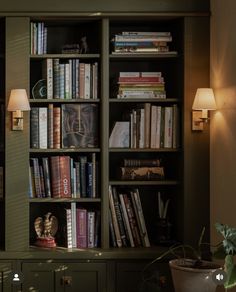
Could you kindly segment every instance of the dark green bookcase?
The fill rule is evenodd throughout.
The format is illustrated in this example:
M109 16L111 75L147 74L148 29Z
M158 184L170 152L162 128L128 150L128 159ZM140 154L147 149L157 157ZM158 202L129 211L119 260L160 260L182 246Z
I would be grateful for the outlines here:
M88 61L97 61L99 65L99 93L97 103L100 111L99 132L99 147L95 149L72 149L44 150L30 149L29 113L24 115L24 131L14 133L10 128L10 115L6 111L5 150L4 154L5 160L5 199L1 206L5 209L5 228L0 239L4 241L2 255L4 259L14 260L14 267L25 272L25 283L22 287L25 292L31 284L39 291L45 285L34 277L35 273L46 272L48 280L54 281L47 291L58 291L67 285L71 278L64 278L86 273L86 277L96 282L90 291L133 291L131 286L137 285L136 280L146 263L167 249L155 244L157 210L156 193L160 191L171 199L170 219L173 226L173 237L178 241L196 244L202 226L209 228L209 134L207 129L201 133L192 133L191 128L191 110L196 88L209 86L209 13L156 13L105 13L97 14L83 13L41 14L13 16L4 18L6 32L5 39L6 56L5 81L6 105L9 97L10 90L14 88L27 88L31 106L46 106L51 102L58 106L66 102L62 100L33 100L31 94L32 85L41 75L41 61L47 58L77 58ZM78 155L95 151L99 161L99 182L98 186L100 198L91 200L71 199L67 200L45 199L28 199L29 158L56 155ZM72 251L66 249L48 250L41 250L32 246L32 227L33 217L36 211L52 209L63 204L69 206L73 200L79 205L93 206L101 212L100 248L94 250L86 249L82 250L76 249ZM180 127L181 147L177 149L109 149L109 136L113 123L121 118L123 112L146 102L161 106L178 104L180 111ZM109 206L108 193L109 184L118 187L139 187L147 226L152 246L148 248L110 248L108 213ZM117 100L112 90L112 85L117 78L120 71L162 71L165 76L167 100ZM178 55L113 55L110 40L116 34L123 31L171 31L173 38L172 46ZM115 166L123 159L123 158L162 158L166 163L165 167L170 170L170 176L164 181L150 182L120 181L114 173ZM30 21L44 21L49 27L48 54L38 56L30 55ZM87 35L90 50L88 54L76 55L61 54L59 46L66 40L75 41L82 32ZM133 284L125 289L122 282L129 278ZM61 285L57 283L62 277L66 281ZM162 271L162 262L157 267ZM81 268L77 271L77 264L81 264ZM97 271L90 277L90 271ZM54 273L59 276L51 279ZM78 99L78 103L85 102Z

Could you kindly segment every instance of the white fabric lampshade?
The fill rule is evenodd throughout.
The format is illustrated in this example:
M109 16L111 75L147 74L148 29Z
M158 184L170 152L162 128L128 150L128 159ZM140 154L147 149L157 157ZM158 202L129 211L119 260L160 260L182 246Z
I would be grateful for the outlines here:
M25 89L14 89L12 90L11 91L9 101L7 109L9 111L15 111L19 110L24 111L29 111L30 109L30 107L26 91Z
M213 91L211 88L198 88L195 97L194 102L192 108L194 110L216 110L216 104Z

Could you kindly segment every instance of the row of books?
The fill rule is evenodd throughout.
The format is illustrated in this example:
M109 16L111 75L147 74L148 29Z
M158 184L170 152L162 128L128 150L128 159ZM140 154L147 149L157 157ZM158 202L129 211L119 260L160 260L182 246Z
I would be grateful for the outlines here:
M47 99L88 99L98 99L98 62L90 63L81 63L79 59L70 59L48 58L43 61L43 72L42 77L46 80L47 86Z
M58 246L69 248L94 248L99 246L100 220L100 211L88 209L76 206L76 203L72 202L70 208L65 208L58 214L59 228L56 235L56 241Z
M56 156L37 158L30 158L29 179L29 197L32 198L92 198L98 197L97 188L97 181L98 183L97 174L98 172L97 167L96 154L93 153L89 156L82 155L75 159L69 156Z
M30 50L30 54L46 54L47 52L47 27L46 27L44 22L31 22L30 25L31 37Z
M177 105L169 106L161 107L163 106L152 105L149 103L145 103L143 108L139 108L131 110L129 114L129 121L117 121L114 126L109 139L109 147L128 148L177 148L180 146L179 137L179 109Z
M109 186L109 223L111 243L112 247L140 247L138 246L150 247L150 244L144 216L138 188L127 192L121 192L115 187Z
M161 31L153 32L129 31L124 31L119 34L115 35L112 40L114 51L112 52L116 54L119 53L162 53L169 52L169 44L172 40L171 32L165 32Z
M71 148L98 147L98 105L90 103L77 103L75 104L64 104L59 107L49 103L48 107L32 107L30 114L30 147L38 149L57 148L55 149L64 148Z
M162 72L120 72L118 82L118 93L117 98L159 98L161 99L166 98L166 95L164 78L162 75Z

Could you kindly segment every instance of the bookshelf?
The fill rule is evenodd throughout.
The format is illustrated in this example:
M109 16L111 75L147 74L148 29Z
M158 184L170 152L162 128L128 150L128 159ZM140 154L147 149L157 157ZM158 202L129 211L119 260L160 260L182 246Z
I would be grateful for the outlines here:
M172 235L171 239L187 243L197 243L198 232L208 219L207 207L200 214L199 210L203 204L208 204L208 137L207 131L200 135L191 132L191 110L195 89L201 86L207 86L209 82L209 37L207 28L209 24L208 14L150 15L145 12L141 18L137 15L130 17L121 13L116 15L85 16L57 15L51 16L47 14L6 18L6 103L10 89L20 87L27 88L32 109L39 107L48 109L52 104L54 108L61 108L66 105L96 105L99 115L97 123L98 133L98 143L95 147L53 148L40 149L31 147L31 137L30 132L31 114L26 115L25 128L21 134L10 131L9 114L6 112L6 151L5 156L6 166L5 207L7 211L5 215L5 226L12 226L5 230L5 253L13 258L21 261L23 270L28 273L32 270L43 272L39 263L51 258L54 262L43 269L49 273L57 269L59 264L66 263L69 267L72 261L82 263L85 270L90 268L87 260L97 263L96 268L109 283L106 290L104 281L99 291L115 291L115 284L111 284L111 279L124 279L124 273L130 269L138 276L145 264L167 248L156 242L156 235L158 216L158 203L157 195L160 191L164 201L170 200L168 214L172 227ZM95 153L98 166L97 189L98 196L94 198L70 197L66 198L40 197L28 197L29 175L29 161L34 157L41 163L42 158L68 156L76 161L80 155L90 157ZM170 107L176 104L179 109L179 147L141 148L109 148L109 138L115 121L126 120L127 114L138 108L144 107L148 102L151 106ZM34 220L50 211L57 217L66 208L70 208L71 204L100 212L99 244L96 248L70 249L59 247L54 250L43 250L34 246L36 235L34 228ZM49 59L58 59L63 63L76 59L83 63L98 63L98 76L97 99L68 99L44 98L34 99L31 93L34 84L43 77L43 63ZM110 240L109 223L109 184L120 192L138 188L150 241L151 247L119 248L113 247ZM170 31L173 39L170 45L170 52L163 54L113 54L111 38L124 31ZM132 72L151 72L160 71L164 75L166 95L166 99L141 98L118 99L117 94L119 73ZM124 159L161 159L166 174L163 180L122 180L116 173ZM30 22L43 22L47 28L47 51L39 55L30 53ZM77 43L85 33L90 51L86 54L62 53L61 49L64 44ZM13 42L20 34L21 37L16 51ZM34 263L28 263L29 256Z

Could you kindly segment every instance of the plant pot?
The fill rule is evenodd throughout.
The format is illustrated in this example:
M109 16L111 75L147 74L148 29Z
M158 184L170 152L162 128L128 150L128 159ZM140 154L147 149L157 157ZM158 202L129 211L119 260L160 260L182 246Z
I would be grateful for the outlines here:
M175 292L215 292L216 288L216 283L214 283L212 277L212 273L221 266L215 263L206 261L201 261L201 266L195 266L196 260L188 259L176 259L170 261L169 264L171 271Z

